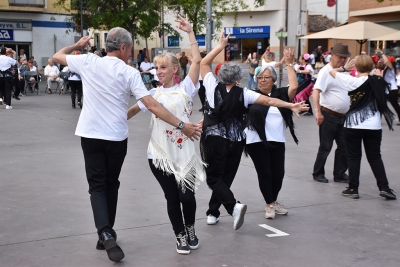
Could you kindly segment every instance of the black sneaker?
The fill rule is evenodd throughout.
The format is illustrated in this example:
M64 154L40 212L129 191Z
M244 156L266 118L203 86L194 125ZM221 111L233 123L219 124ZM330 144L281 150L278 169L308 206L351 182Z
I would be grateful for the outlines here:
M17 96L14 95L11 97L17 100L19 100L21 99Z
M334 176L334 182L348 183L349 181L349 176L345 173L341 174L343 175L338 176Z
M394 200L396 199L396 195L395 195L393 190L387 187L388 188L384 188L380 190L380 196L383 197L384 197L389 200Z
M199 245L199 241L196 234L194 227L194 225L189 225L187 226L186 227L186 231L188 238L188 244L191 250L192 249L197 249Z
M323 175L313 175L313 179L318 182L324 183L328 183L329 182L327 178Z
M347 187L347 189L343 191L342 190L342 195L353 199L357 199L359 198L358 189L351 188Z
M80 108L82 109L82 104L83 103L79 102L77 103Z
M188 245L187 234L186 236L185 230L177 235L176 236L176 249L179 254L190 254L190 249Z

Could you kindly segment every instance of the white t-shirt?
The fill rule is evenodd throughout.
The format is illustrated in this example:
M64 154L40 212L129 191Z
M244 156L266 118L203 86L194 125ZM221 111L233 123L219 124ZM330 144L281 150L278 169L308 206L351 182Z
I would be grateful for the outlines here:
M281 142L285 142L285 134L286 124L278 108L270 106L266 117L265 124L265 128L266 140L269 141ZM256 130L245 129L246 137L246 144L261 142L261 140Z
M206 91L206 97L211 108L214 108L214 95L215 89L218 84L218 80L217 79L212 72L208 72L210 73L207 73L203 80L203 86L205 87ZM246 88L243 88L244 101L244 105L246 108L251 104L255 103L255 101L259 98L260 94Z
M348 91L352 91L356 89L362 85L368 78L368 76L354 77L350 75L346 75L342 73L337 73L336 75L336 79L341 87L347 92ZM359 124L357 125L346 125L346 122L344 126L344 127L348 128L357 129L363 129L378 130L382 128L381 125L381 118L380 113L378 110L374 115L367 119L363 122L359 122ZM372 115L372 110L371 113Z
M70 67L66 66L62 69L62 72L69 72L69 68Z
M158 71L155 69L151 69L149 72L154 76L154 80L159 81L159 79L156 73Z
M385 73L384 80L391 85L391 90L397 90L398 88L396 82L396 77L394 68L393 70L388 68Z
M310 64L308 64L305 66L305 70L309 70L310 71L309 75L313 76L314 74L314 70ZM304 65L302 65L296 64L294 67L295 71L297 71L301 66L304 67Z
M160 86L163 93L164 92L168 92L177 90L179 85L180 85L183 90L192 98L197 94L199 87L200 89L200 84L198 81L196 85L194 85L189 75L187 75L183 81L178 85L179 84L175 84L173 87L167 88L162 87L164 86ZM143 112L147 112L147 109L141 101L139 100L137 103L139 107ZM157 88L152 88L149 92L152 97L156 94ZM160 104L162 104L163 105L164 104L160 102Z
M0 70L3 71L8 70L11 66L16 64L16 60L7 56L3 55L0 55Z
M140 69L141 67L142 71L146 71L153 67L154 67L153 63L149 62L143 62L140 64Z
M127 114L130 95L133 94L137 100L150 94L144 85L139 72L118 58L109 56L101 57L91 54L84 55L67 55L67 61L70 71L78 73L81 77L85 99L85 104L81 112L75 134L82 137L115 141L120 141L125 140L128 136L128 127Z
M44 72L45 76L49 75L52 76L57 75L59 74L59 70L57 66L53 65L54 66L47 65L45 68Z
M331 54L328 54L325 58L325 62L328 63L329 63L331 58Z
M309 59L312 59L310 61L312 65L315 64L315 58L314 54L310 53L312 54L309 54Z
M349 110L350 106L350 99L347 93L346 89L347 85L340 85L337 79L334 78L328 73L333 69L331 65L327 64L319 71L317 80L314 86L314 90L317 89L321 90L320 97L320 105L331 110L339 113L344 114ZM348 73L343 74L350 76Z

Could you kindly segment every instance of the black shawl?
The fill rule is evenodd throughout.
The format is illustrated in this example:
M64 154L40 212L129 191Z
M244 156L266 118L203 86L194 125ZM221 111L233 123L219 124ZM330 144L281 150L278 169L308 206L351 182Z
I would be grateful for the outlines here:
M254 130L257 132L264 145L268 145L265 132L265 120L269 110L269 106L266 106L258 104L249 105L248 112L248 125L249 129ZM289 127L292 136L297 145L298 144L298 140L295 134L294 130L293 113L290 109L284 108L278 108L286 124L286 127ZM272 89L270 97L279 99L286 102L291 102L288 94L289 87L285 87L278 89L274 85ZM265 95L262 91L256 90L259 94Z
M216 130L223 136L232 141L240 141L244 147L245 137L244 131L246 124L246 113L247 109L244 105L244 99L243 88L236 86L232 87L228 93L226 89L226 85L219 83L216 87L214 94L214 108L211 108L207 100L205 103L203 129L203 133L201 137L201 152L204 160L206 152L210 152L209 146L212 146L214 150L220 145L222 150L222 144L212 144L206 140L209 133Z
M347 94L350 96L351 104L349 111L345 114L345 125L350 125L348 126L357 125L363 122L374 115L378 111L384 116L390 130L394 130L393 129L394 114L390 110L387 105L386 97L385 92L387 85L386 81L380 76L372 75L374 76L368 76L368 78L361 86Z

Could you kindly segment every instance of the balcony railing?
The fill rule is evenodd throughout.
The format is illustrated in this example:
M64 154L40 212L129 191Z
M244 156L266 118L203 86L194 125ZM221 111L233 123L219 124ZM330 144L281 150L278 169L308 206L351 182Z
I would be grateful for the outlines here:
M39 7L45 7L45 0L9 0L9 6L22 6Z

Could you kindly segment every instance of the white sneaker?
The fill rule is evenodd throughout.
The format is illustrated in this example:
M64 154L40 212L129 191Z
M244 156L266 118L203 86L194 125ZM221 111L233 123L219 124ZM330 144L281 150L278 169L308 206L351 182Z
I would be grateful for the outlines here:
M276 201L274 202L273 203L273 204L275 208L275 213L280 215L284 215L288 214L288 210L284 208L284 206L278 202Z
M220 219L212 215L208 215L207 218L207 224L210 225L215 225L219 220Z
M275 217L275 206L272 204L267 204L266 207L265 212L266 210L265 217L267 219L274 219Z
M12 106L8 105L6 105L6 109L12 109Z
M233 224L233 228L236 230L238 230L243 224L244 220L244 216L246 212L247 208L247 205L239 203L236 203L232 214L234 220Z

